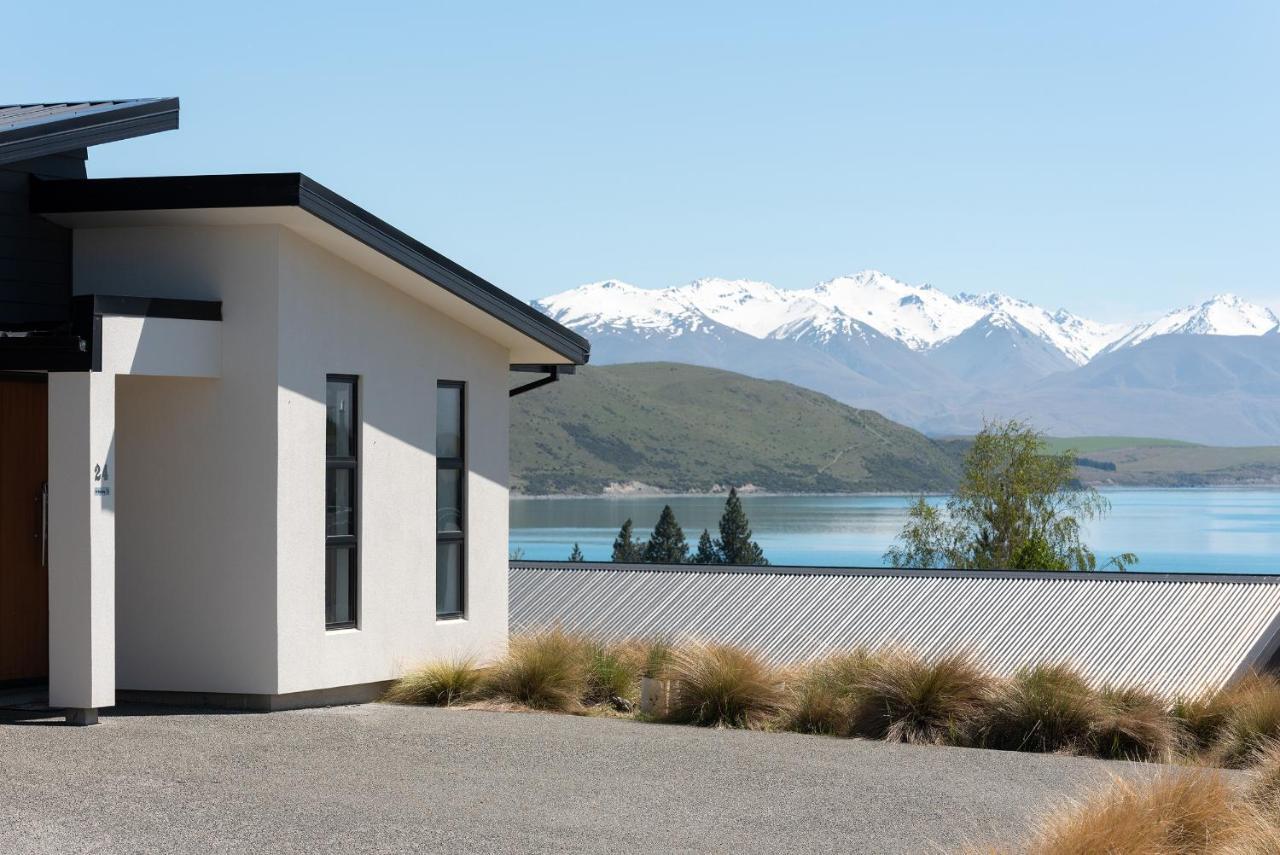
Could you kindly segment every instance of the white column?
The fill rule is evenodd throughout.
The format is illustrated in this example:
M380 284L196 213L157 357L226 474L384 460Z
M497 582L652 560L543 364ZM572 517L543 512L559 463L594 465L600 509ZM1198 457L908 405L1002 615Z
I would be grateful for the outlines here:
M49 377L49 534L50 706L86 710L115 704L115 468L114 452L116 376L112 371L51 373Z

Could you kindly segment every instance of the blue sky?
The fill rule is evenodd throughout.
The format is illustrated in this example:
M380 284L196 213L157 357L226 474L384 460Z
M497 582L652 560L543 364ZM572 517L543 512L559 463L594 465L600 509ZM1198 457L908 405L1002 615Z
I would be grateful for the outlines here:
M656 288L702 276L751 277L792 288L868 267L951 291L998 290L1105 319L1141 317L1227 289L1280 308L1280 5L1271 0L1238 3L774 4L613 4L259 3L39 3L39 13L5 11L8 37L0 54L0 102L165 95L182 97L182 130L98 149L90 159L92 176L301 170L525 299L609 276Z

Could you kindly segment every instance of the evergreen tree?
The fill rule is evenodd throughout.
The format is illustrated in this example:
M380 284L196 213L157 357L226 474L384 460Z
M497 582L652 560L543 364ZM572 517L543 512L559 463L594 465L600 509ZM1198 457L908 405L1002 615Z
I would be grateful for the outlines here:
M643 549L643 561L650 563L684 563L688 558L689 548L682 530L670 506L665 504L650 539Z
M579 544L575 542L571 553L568 560L572 562L584 562L585 558L580 548Z
M717 564L721 562L712 539L707 529L704 529L699 539L696 551L692 559L692 563L697 564Z
M613 544L611 560L615 562L637 562L642 560L643 544L634 540L632 532L633 526L632 520L628 518L622 526Z
M735 488L731 488L719 526L720 535L714 545L722 563L738 565L763 565L768 564L759 545L752 540L752 534L749 523Z

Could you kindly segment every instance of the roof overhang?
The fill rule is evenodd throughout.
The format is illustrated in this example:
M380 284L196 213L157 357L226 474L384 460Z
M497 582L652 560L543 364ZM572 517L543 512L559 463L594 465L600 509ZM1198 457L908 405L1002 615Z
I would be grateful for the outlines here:
M104 179L32 180L31 209L62 225L75 228L163 225L281 225L510 349L512 363L577 365L586 363L591 349L588 340L299 172L237 175Z
M0 107L0 164L32 159L178 128L179 120L179 101L176 97L75 103L15 105Z

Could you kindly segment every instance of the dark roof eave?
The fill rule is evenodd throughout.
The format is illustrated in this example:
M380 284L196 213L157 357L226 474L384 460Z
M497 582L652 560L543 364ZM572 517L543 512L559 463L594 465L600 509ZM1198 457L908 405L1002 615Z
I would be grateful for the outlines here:
M0 164L17 162L174 129L179 127L179 98L160 98L123 102L110 106L7 129L0 131Z
M143 178L51 180L33 179L31 210L43 214L251 207L297 207L409 269L578 365L587 363L591 351L588 340L329 189L299 173L253 174Z

